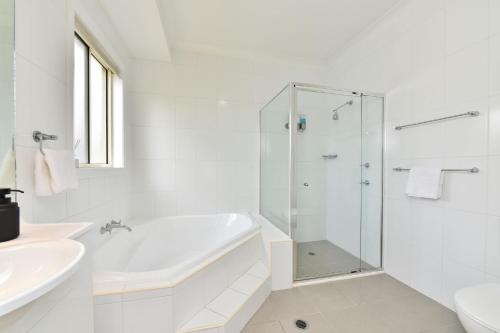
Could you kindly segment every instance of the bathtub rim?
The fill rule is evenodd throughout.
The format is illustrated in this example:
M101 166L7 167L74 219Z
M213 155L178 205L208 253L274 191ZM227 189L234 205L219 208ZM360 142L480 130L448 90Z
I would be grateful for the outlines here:
M140 292L155 291L165 289L173 288L180 284L213 263L228 255L242 245L260 234L262 228L253 214L247 213L228 213L224 214L212 214L166 217L170 218L183 217L181 218L200 217L219 215L230 215L232 214L241 215L249 218L252 223L249 229L245 231L241 234L229 239L220 247L212 251L213 253L202 259L196 264L170 279L161 280L158 276L158 281L144 281L137 275L148 275L163 271L162 270L139 272L116 272L112 271L98 272L93 272L93 282L94 290L93 295L99 297L109 296ZM95 282L103 278L109 278L109 280L104 282ZM136 279L129 279L135 275Z

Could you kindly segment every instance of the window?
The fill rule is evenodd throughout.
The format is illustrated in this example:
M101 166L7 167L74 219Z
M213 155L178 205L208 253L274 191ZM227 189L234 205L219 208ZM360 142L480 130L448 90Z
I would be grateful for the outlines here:
M102 55L97 52L79 33L75 33L74 46L74 144L75 154L79 160L81 167L123 167L123 129L122 100L123 96L121 80Z

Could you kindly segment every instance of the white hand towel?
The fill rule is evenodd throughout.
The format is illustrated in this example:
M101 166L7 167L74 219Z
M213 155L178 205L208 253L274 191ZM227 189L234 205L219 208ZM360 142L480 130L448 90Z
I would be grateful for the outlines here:
M35 155L34 172L35 188L35 192L37 196L50 196L54 194L50 184L51 182L51 178L48 166L42 153L37 148Z
M76 174L76 170L73 152L69 150L56 150L44 149L45 161L48 167L50 175L50 185L53 192L58 193L71 189L78 189L78 179Z
M425 198L437 200L442 197L443 182L444 178L442 169L432 168L412 168L409 173L408 183L406 189L406 194L411 197Z

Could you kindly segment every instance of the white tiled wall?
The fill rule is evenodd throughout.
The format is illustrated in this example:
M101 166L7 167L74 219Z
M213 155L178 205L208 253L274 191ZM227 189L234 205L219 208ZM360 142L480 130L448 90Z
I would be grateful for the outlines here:
M102 34L96 33L105 46L109 46L109 52L121 66L122 75L126 76L128 57L100 8L98 3L94 1L53 0L49 1L23 0L16 0L16 139L18 188L25 190L25 194L19 196L21 214L27 221L35 223L87 220L97 222L109 219L126 217L125 204L128 178L126 169L116 170L79 170L80 186L78 190L45 198L39 198L34 195L33 175L33 157L37 146L31 139L32 130L38 130L59 136L59 140L53 143L47 143L47 147L72 149L72 73L74 17L76 13L85 22L92 26L92 32L106 32Z
M329 77L332 85L387 93L386 146L385 238L384 265L388 273L448 306L453 307L452 292L461 287L486 281L500 280L499 260L500 252L500 192L498 188L500 184L500 71L500 26L497 19L500 15L500 0L494 0L412 0L396 9L367 34L360 38L335 59L331 65ZM440 201L408 199L404 194L407 173L392 172L392 167L429 166L455 168L480 167L480 174L446 173L444 196ZM392 129L397 125L426 120L471 110L481 111L481 117L456 120L399 131Z
M245 211L258 212L259 146L259 133L258 110L290 80L298 80L316 82L320 72L318 68L252 60L244 60L228 57L176 52L172 63L145 61L133 61L129 90L132 108L133 174L132 200L134 204L134 216L142 217Z
M44 1L20 0L16 2L16 140L18 187L27 192L19 197L22 215L27 221L37 223L87 220L97 222L128 217L129 213L138 216L178 215L258 210L259 145L258 110L290 80L317 82L321 70L317 67L255 59L245 60L229 57L176 52L172 63L134 61L130 70L128 56L97 1L63 0ZM132 111L126 122L132 124L126 130L129 163L125 170L79 170L80 186L77 190L47 198L39 198L34 195L33 174L33 155L37 147L31 138L32 131L37 130L58 135L60 140L46 145L51 148L70 149L72 145L72 70L74 18L75 14L103 44L119 66L126 85L126 102L130 101ZM131 197L133 205L126 204Z

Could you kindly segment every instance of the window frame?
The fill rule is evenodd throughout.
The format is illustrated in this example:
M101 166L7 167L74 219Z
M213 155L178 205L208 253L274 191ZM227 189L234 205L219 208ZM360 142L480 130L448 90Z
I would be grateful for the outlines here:
M87 49L87 55L85 73L86 78L85 93L86 99L85 112L86 134L86 151L87 163L79 163L79 168L113 168L113 99L114 95L113 86L114 77L117 73L109 64L105 59L92 45L83 35L85 35L77 30L74 33L74 38L79 40ZM90 72L90 68L91 56L103 67L106 72L106 125L106 163L92 163L91 158L91 128L90 124L91 104L91 96L90 92L91 88ZM73 121L73 127L75 127L75 121Z

